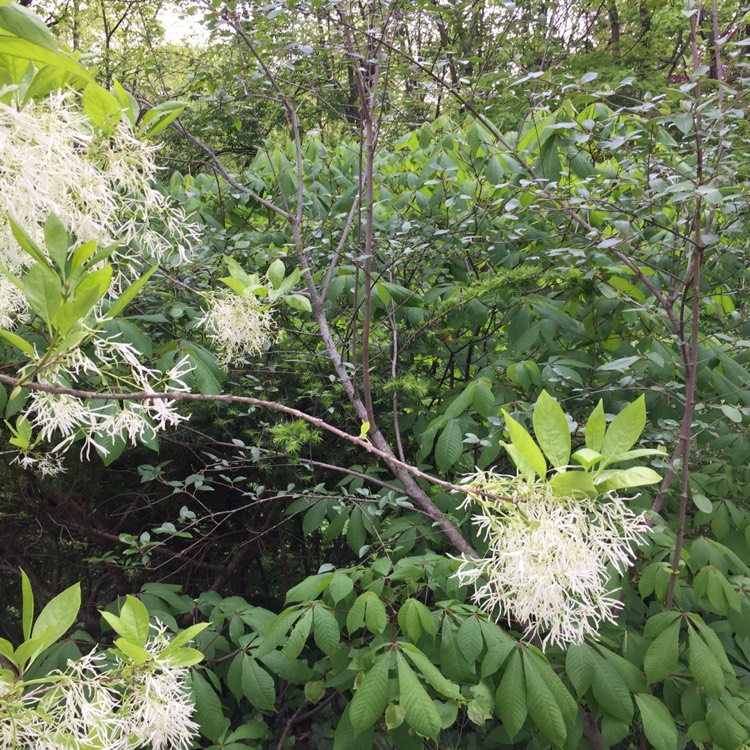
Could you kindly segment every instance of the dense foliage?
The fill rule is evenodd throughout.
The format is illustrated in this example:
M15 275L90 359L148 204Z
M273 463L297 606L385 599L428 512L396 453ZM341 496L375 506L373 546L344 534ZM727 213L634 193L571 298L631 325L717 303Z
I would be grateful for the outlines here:
M0 185L0 401L7 429L0 499L7 680L22 695L30 679L9 643L29 640L15 572L45 600L81 580L85 601L73 637L48 641L38 679L50 679L94 639L147 666L145 613L177 632L168 655L194 636L205 660L184 649L202 748L307 747L740 748L750 743L750 505L748 501L748 243L745 10L732 3L552 3L293 3L206 2L191 9L192 43L168 42L159 4L41 1L29 10L0 0L0 135L5 143Z

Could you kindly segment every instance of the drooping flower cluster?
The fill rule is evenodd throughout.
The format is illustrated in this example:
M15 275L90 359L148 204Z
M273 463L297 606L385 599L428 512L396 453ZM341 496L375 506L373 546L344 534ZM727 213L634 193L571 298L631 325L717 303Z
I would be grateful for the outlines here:
M269 308L264 306L259 297L249 291L239 294L233 294L229 296L215 295L208 296L209 309L199 321L211 338L220 360L225 364L241 362L245 357L260 353L273 337L274 331L273 317Z
M55 443L54 452L64 451L80 436L83 440L82 453L88 454L92 446L103 456L107 455L107 443L119 439L132 444L153 439L158 431L178 424L189 417L178 412L175 400L154 398L118 403L110 401L86 400L66 394L35 390L30 395L26 415L43 440ZM185 392L189 390L184 381L185 377L193 368L185 357L164 374L148 369L139 360L138 353L131 345L112 339L97 338L93 342L93 359L80 349L71 350L57 362L40 373L40 381L52 386L62 382L75 385L85 384L86 380L106 378L105 371L109 366L109 377L119 370L119 384L135 391L160 391ZM27 468L38 469L33 457Z
M51 212L57 214L78 242L96 241L103 245L117 241L121 258L127 246L136 239L140 253L160 259L168 253L184 254L183 244L191 239L191 226L181 210L167 201L150 183L156 172L154 147L138 140L129 125L124 121L110 137L96 136L87 117L67 94L55 94L39 102L31 101L22 109L0 103L0 151L3 155L0 173L0 210L14 219L39 245L43 246L42 226ZM32 261L17 244L4 218L0 223L0 259L12 271L27 267Z
M42 679L25 691L19 690L13 683L0 679L0 747L16 750L70 750L74 748L96 748L100 750L135 750L140 747L155 750L182 750L189 746L199 727L192 719L193 707L186 684L188 669L175 666L160 655L169 642L162 632L158 632L145 648L151 656L142 666L120 663L113 666L102 653L93 652L77 661L69 661L67 670Z
M520 477L507 477L488 472L479 472L465 480L467 495L462 507L477 504L480 511L472 518L488 545L486 558L463 560L456 574L462 585L475 585L474 602L497 619L507 617L525 624L527 637L541 637L544 646L550 643L562 645L581 642L586 635L595 635L603 621L614 622L622 605L610 583L613 573L623 574L634 559L636 545L642 544L649 525L643 516L634 514L618 496L605 496L601 499L562 497L553 494L548 483L530 484ZM494 493L508 499L503 501L476 492Z

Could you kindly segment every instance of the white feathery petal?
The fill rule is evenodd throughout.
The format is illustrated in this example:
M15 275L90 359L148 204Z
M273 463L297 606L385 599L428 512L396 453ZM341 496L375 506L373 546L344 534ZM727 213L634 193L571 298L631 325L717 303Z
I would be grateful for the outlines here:
M632 512L619 497L608 495L600 501L589 498L574 498L554 495L548 483L529 484L519 477L503 477L490 472L480 472L464 480L468 495L461 505L476 503L480 512L473 517L473 522L489 545L485 558L463 560L456 574L461 584L475 586L473 602L496 618L509 617L526 624L527 636L539 636L545 646L549 643L565 644L581 642L586 635L595 636L603 621L615 622L622 604L608 587L612 572L623 574L634 559L636 546L642 543L649 528L645 518ZM476 493L477 490L494 492L510 500L501 502Z

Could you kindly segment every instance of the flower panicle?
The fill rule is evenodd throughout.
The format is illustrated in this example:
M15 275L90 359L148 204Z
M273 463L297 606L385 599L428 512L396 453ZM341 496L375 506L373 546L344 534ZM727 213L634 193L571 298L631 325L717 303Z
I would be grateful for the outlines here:
M613 492L600 499L556 496L547 482L529 483L519 477L502 476L491 472L479 472L465 480L466 496L460 507L479 506L473 522L488 546L485 556L479 559L463 559L456 574L461 584L474 586L473 602L496 618L509 618L525 624L527 636L541 638L543 645L580 643L586 636L595 636L603 622L616 622L622 604L609 584L613 573L623 575L634 560L637 546L643 543L649 527L644 516L633 513Z
M94 651L78 660L69 660L66 671L54 673L47 678L43 687L23 692L11 690L13 685L0 682L0 747L21 750L68 750L72 747L105 748L109 750L135 750L140 747L155 750L187 750L198 731L198 726L192 718L194 708L186 684L189 670L174 665L160 655L169 641L161 627L145 647L152 657L139 667L124 661L112 666L102 653Z

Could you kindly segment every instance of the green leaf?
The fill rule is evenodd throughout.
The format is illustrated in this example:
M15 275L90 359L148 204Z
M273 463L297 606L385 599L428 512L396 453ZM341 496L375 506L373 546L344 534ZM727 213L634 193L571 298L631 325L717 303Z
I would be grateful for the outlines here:
M616 456L627 451L635 444L645 428L646 422L645 395L641 396L618 413L612 421L607 429L599 451L603 457L602 468ZM595 446L587 446L592 448L596 450Z
M351 636L353 632L363 627L366 608L366 599L363 593L357 597L347 615L346 621L346 625L348 633Z
M140 112L140 108L135 97L123 88L120 82L115 78L112 85L113 92L131 124L135 125Z
M473 674L473 670L469 665L463 655L458 645L456 637L456 628L449 617L445 616L443 620L441 628L440 655L441 668L444 674L450 679L459 682L465 681L469 675Z
M310 608L305 610L303 614L292 629L290 634L284 645L281 654L288 659L295 659L302 651L312 628L313 620L313 610Z
M30 306L44 321L49 328L55 313L63 301L61 284L57 276L46 266L38 263L31 267L24 280L23 285L24 292Z
M485 620L481 620L480 624L486 646L486 652L481 665L481 677L484 678L496 673L505 662L509 655L517 646L517 642L500 629L495 623Z
M555 494L562 497L597 497L600 493L596 486L590 473L583 471L564 471L553 476L550 480L549 484Z
M399 703L404 709L407 723L421 736L436 740L441 731L442 725L441 717L433 702L404 657L399 652L397 655L399 686Z
M66 228L56 214L51 213L44 224L44 230L45 244L50 256L60 270L64 271L66 266L68 251L68 236Z
M34 347L27 341L16 334L0 329L0 336L8 342L30 357L35 357L35 352Z
M528 713L523 663L519 651L515 649L509 659L497 690L495 698L497 711L503 725L511 740L516 736L524 724Z
M79 612L81 601L80 584L76 583L65 590L52 599L42 610L31 631L31 638L37 638L47 631L46 645L50 645L63 636L68 629L73 625Z
M381 635L387 626L387 617L385 605L381 599L372 591L367 591L362 596L365 600L365 624L368 630L375 635Z
M82 97L82 103L87 116L96 127L108 134L113 132L119 123L122 115L120 104L115 96L97 83L92 82L85 87Z
M600 400L588 419L585 429L585 443L587 448L597 453L601 453L603 443L606 430L606 420L602 401Z
M323 605L319 603L313 609L313 635L315 643L325 654L329 655L335 651L340 641L340 633L338 624L334 615Z
M279 289L283 281L285 274L285 268L284 263L279 259L275 259L268 268L267 275L275 290Z
M458 646L467 662L471 663L475 661L483 649L483 641L479 618L472 616L468 616L463 622L459 628L457 635L457 640Z
M353 730L356 735L373 726L378 719L384 712L389 701L389 682L388 677L391 660L391 652L388 651L377 658L370 669L365 675L354 695L349 707L349 716Z
M289 590L286 595L285 603L308 601L316 599L319 595L328 585L333 577L333 573L324 573L310 576Z
M15 36L56 54L61 54L62 52L55 38L41 19L37 14L14 2L5 4L0 7L0 28L5 29Z
M435 459L437 464L441 471L446 472L450 469L452 465L458 461L462 454L463 450L463 436L459 420L455 419L451 419L446 424L439 436L435 450Z
M19 38L7 36L0 36L0 55L29 60L39 63L50 65L69 72L86 80L93 81L93 76L89 71L67 54L50 50L44 47Z
M578 713L578 705L568 689L552 668L548 661L530 649L523 654L525 672L532 668L551 692L566 722L573 722Z
M219 697L209 683L199 672L194 670L190 674L190 681L193 700L195 707L194 718L199 725L203 735L213 742L217 741L224 728L224 715Z
M352 551L358 554L360 550L365 543L367 536L363 515L361 508L357 507L352 510L347 523L346 536L347 543Z
M124 638L118 638L114 640L114 645L124 654L133 661L136 666L139 666L145 663L151 656L147 650L140 646Z
M662 478L660 474L648 467L639 466L626 469L616 470L606 470L597 475L595 479L596 488L601 493L613 490L625 489L652 484L656 484L660 482Z
M34 616L34 599L31 584L25 572L21 568L22 596L22 630L24 640L28 640L31 636L32 625Z
M307 297L297 294L292 294L290 295L285 295L283 298L284 303L293 309L306 312L311 312L312 310L311 303Z
M373 737L374 733L372 727L361 733L356 733L353 728L350 717L351 702L346 706L336 728L334 737L333 750L371 750L373 743Z
M387 706L385 714L386 728L390 731L395 729L402 725L406 717L405 711L402 706L392 703Z
M678 658L679 635L681 624L680 620L676 620L671 624L649 645L644 658L644 670L649 684L661 681L674 672L677 666Z
M480 378L476 383L473 395L473 406L477 413L484 417L492 416L495 404L495 398L489 381L484 378Z
M523 459L524 466L518 465L519 470L529 479L533 481L533 475L529 476L529 470L541 478L546 477L547 464L542 452L526 429L503 409L502 413L505 419L507 429L513 446ZM517 457L511 453L511 458L516 462Z
M139 135L144 139L152 138L167 127L180 115L187 105L185 102L170 100L159 104L151 108L144 114L139 127Z
M131 284L118 298L111 306L107 314L108 317L112 318L118 315L140 292L143 287L154 272L158 269L159 265L155 264L146 273Z
M33 433L31 423L25 415L22 414L17 417L15 427L14 427L5 419L5 423L13 435L8 442L23 451L29 450Z
M141 601L135 597L128 595L124 604L121 609L119 619L118 617L120 628L112 626L117 633L132 643L137 645L144 646L148 640L149 630L149 617L147 609Z
M445 677L422 651L412 644L402 643L401 646L402 650L420 671L427 682L444 697L453 700L461 700L461 694L458 686L454 683L449 681Z
M668 708L657 697L646 694L636 694L635 699L640 712L644 732L653 750L677 750L677 732L674 721Z
M242 663L241 684L244 695L251 704L260 710L275 711L276 693L273 678L260 665L254 658L247 656Z
M737 722L720 700L710 694L706 696L707 709L706 714L706 722L715 746L719 745L723 748L734 750L747 742L749 733L747 729Z
M633 717L633 705L631 696L627 686L618 672L612 664L604 659L597 658L592 676L592 692L600 706L612 716L629 723Z
M187 647L178 648L169 652L169 656L170 664L180 667L188 667L193 666L199 663L203 660L204 656L202 652L196 649Z
M552 468L561 468L569 465L571 448L571 437L570 432L565 414L558 402L543 389L537 400L533 414L533 424L535 436L542 450L549 460Z
M191 641L202 631L211 626L211 623L197 623L183 630L171 638L169 644L162 652L163 655L169 654L173 650L180 648Z
M412 598L407 598L398 611L397 619L399 626L404 633L415 643L419 640L423 632L422 619L420 616L420 608L425 608L423 604Z
M705 624L698 616L692 618L692 623L696 626L717 662L720 664L726 673L732 676L735 674L731 664L728 659L725 648L717 635L712 628Z
M352 579L346 574L339 572L335 572L328 586L327 590L334 604L336 604L348 596L352 592L354 585Z
M566 673L579 697L583 696L588 690L592 683L594 671L596 667L595 663L594 652L588 644L582 643L569 646L566 653L565 669Z
M701 638L693 627L689 624L688 631L688 644L690 669L699 685L715 695L721 695L724 689L725 681L722 667L712 654L711 650Z
M526 689L526 701L529 715L543 734L554 744L560 748L564 744L567 734L566 724L561 711L550 689L546 684L535 662L530 658L523 658Z

